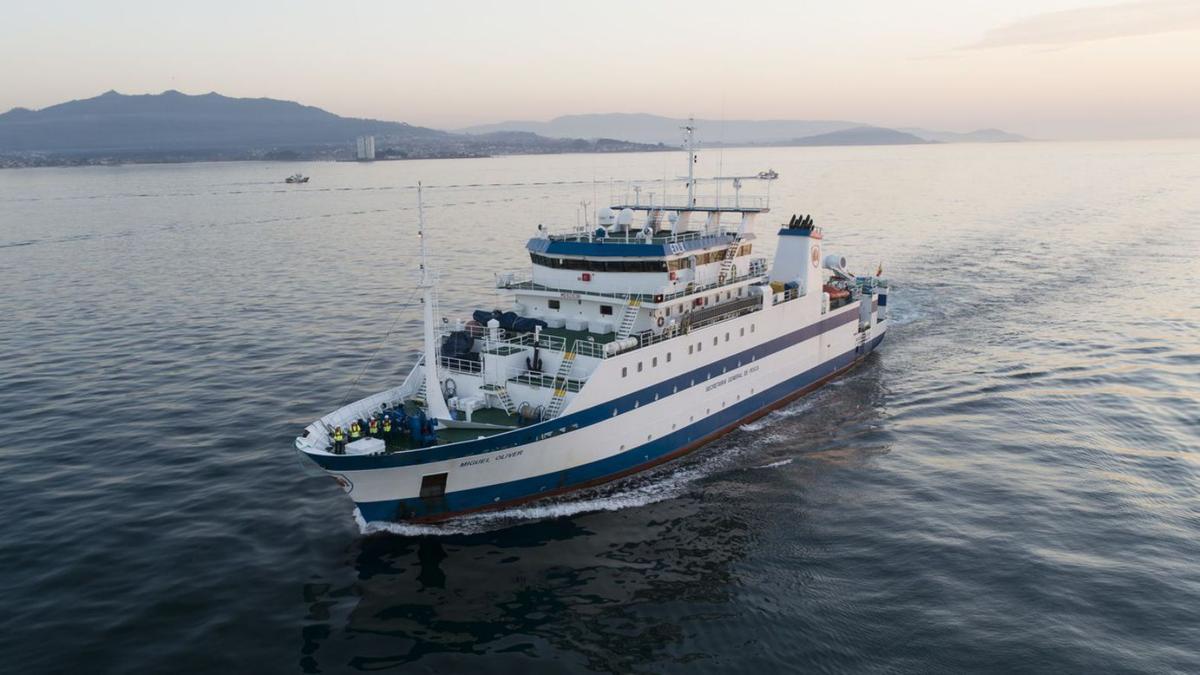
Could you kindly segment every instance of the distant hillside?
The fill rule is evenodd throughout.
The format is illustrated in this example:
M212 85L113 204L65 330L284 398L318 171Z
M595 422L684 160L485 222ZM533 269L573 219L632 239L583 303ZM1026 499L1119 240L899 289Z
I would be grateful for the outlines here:
M462 133L474 134L515 131L530 132L549 137L594 138L611 138L643 143L661 143L677 146L682 138L681 128L687 120L639 113L612 113L572 115L555 118L547 122L515 121L470 127L458 130ZM745 144L766 143L861 126L861 123L844 121L764 120L715 120L697 119L696 124L705 143Z
M891 129L866 126L858 127L800 138L782 144L786 145L807 146L886 145L925 144L932 142L911 134Z
M500 132L530 132L549 137L596 138L615 138L644 143L661 143L677 147L681 138L680 128L687 120L640 113L564 115L546 122L528 121L511 121L459 129L460 133L477 134ZM791 144L796 139L810 138L857 128L882 128L846 120L726 120L696 119L701 139L706 145L774 145ZM1018 135L994 129L980 130L963 134L914 128L895 130L916 137L920 140L942 142L988 142L1026 140ZM858 136L866 137L865 132L857 132ZM887 143L889 137L880 136Z
M341 117L314 107L282 100L231 98L217 94L187 95L174 90L155 95L125 95L112 91L93 98L72 101L36 111L18 108L0 115L0 151L83 152L137 150L190 150L253 147L298 147L351 141L358 135L373 134L412 139L438 139L449 135L445 132L395 122Z
M1016 142L1029 140L1027 137L997 129L981 129L969 132L963 133L930 130L921 128L900 128L899 131L905 132L927 140L945 143L972 142Z

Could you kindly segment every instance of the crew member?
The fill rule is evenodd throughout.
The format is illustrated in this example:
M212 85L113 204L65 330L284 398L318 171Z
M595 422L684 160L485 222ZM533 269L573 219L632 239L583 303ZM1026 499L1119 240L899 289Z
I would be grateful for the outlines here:
M341 427L337 426L333 433L333 438L334 454L345 454L345 433Z
M360 439L362 435L362 430L360 425L357 421L353 421L350 426L350 437L352 441Z
M392 441L392 424L391 415L389 414L384 417L382 424L383 436L386 441Z
M379 435L378 419L376 416L372 416L369 421L368 426L368 435L372 437L378 437Z

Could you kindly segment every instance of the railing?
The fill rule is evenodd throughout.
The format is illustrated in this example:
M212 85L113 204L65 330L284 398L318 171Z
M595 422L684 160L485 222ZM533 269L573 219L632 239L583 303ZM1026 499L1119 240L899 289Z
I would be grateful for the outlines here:
M570 289L548 286L534 282L530 277L524 277L518 280L515 274L500 275L497 279L497 288L505 290L528 290L560 293L575 296L589 296L627 300L638 299L644 302L668 302L690 295L702 293L762 277L766 275L766 258L755 258L750 261L747 273L721 281L715 282L701 286L690 285L682 290L664 294L635 292L631 290L624 292L611 292Z
M485 326L476 326L466 325L462 330L466 332L473 338L484 341L483 349L494 349L502 347L511 347L515 348L536 346L540 348L555 351L564 351L567 339L557 336L539 333L535 339L535 334L531 332L510 334L503 329L498 329L497 338L492 340L490 330ZM440 337L444 338L454 331L443 329L440 333Z
M759 311L763 309L761 296L753 296L693 313L682 324L667 327L663 332L656 334L649 330L630 336L638 340L637 346L613 353L606 352L603 344L577 342L575 348L578 355L601 359L607 358L666 341L685 334ZM582 348L583 343L590 346L586 349Z
M649 236L641 235L639 229L633 229L623 234L608 233L602 239L597 239L594 235L595 227L591 230L575 229L569 231L549 234L549 238L553 241L586 242L602 241L619 244L666 244L687 242L710 237L736 237L738 232L729 230L721 230L714 232L709 232L702 230L690 230L662 236L655 235Z

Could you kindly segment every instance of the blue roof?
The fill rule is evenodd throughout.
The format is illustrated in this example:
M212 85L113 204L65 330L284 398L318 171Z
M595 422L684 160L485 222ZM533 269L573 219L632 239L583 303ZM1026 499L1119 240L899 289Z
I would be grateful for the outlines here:
M554 255L593 257L667 257L684 253L690 251L728 245L735 238L729 234L722 234L701 237L673 243L631 243L608 241L599 238L592 241L566 241L538 238L530 239L526 248L531 252Z

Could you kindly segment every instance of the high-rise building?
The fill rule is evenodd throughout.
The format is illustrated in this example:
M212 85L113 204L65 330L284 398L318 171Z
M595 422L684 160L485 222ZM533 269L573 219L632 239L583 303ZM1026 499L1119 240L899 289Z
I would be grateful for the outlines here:
M361 136L357 138L357 159L361 161L375 160L375 141L374 136Z

